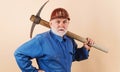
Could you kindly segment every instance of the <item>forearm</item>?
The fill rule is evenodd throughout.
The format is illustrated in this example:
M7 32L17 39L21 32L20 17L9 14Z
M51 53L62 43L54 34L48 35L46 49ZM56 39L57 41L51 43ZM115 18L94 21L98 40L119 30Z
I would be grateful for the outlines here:
M77 48L75 53L75 57L74 57L76 61L80 61L83 60L88 59L89 55L89 50L88 50L84 47L80 48Z

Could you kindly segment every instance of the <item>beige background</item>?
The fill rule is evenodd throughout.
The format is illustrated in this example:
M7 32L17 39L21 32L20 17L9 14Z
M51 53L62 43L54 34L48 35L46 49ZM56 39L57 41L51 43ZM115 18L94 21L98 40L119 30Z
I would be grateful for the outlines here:
M86 37L90 37L95 40L98 44L104 47L109 49L109 53L105 53L95 49L94 48L91 50L89 59L84 61L78 62L74 62L72 68L72 72L120 72L120 33L118 29L119 29L120 25L120 0L50 0L50 2L46 5L41 14L41 17L46 20L49 21L50 14L53 9L58 7L62 7L68 10L69 14L70 12L71 22L69 27L69 31L71 31L81 36ZM47 0L0 0L0 72L20 72L20 70L17 65L14 58L13 54L14 52L17 48L19 46L23 43L29 40L29 34L32 22L29 19L31 15L32 14L36 14L38 10L41 6ZM48 30L48 29L42 26L38 25L37 25L34 32L33 36L34 36L38 33L41 33ZM80 47L82 45L79 41L78 43ZM35 67L36 65L34 61Z

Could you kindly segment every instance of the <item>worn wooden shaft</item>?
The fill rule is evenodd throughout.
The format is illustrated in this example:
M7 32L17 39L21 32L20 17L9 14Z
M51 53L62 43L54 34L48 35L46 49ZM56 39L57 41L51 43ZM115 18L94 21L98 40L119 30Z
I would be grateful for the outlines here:
M76 34L69 31L65 34L68 36L81 42L84 43L86 42L86 39ZM107 49L102 47L95 43L92 47L104 52L107 53L109 51ZM49 24L50 23L46 21L42 19L41 19L39 24L40 24L46 27L50 28ZM36 17L33 15L32 15L30 19L33 23Z

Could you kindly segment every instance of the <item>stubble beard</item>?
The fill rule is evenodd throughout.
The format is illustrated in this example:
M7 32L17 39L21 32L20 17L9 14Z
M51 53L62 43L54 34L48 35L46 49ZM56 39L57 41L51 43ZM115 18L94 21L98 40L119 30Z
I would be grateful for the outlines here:
M67 29L61 28L60 27L57 31L55 28L51 28L52 32L57 35L62 37L67 33Z

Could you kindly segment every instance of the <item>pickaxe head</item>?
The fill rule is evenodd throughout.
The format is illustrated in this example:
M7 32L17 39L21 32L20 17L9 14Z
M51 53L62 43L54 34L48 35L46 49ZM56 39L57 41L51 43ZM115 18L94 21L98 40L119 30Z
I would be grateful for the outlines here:
M35 17L35 19L32 25L30 32L30 38L32 38L32 34L34 29L37 23L38 24L39 24L41 19L40 16L40 14L43 8L48 2L49 0L45 2L39 10Z

